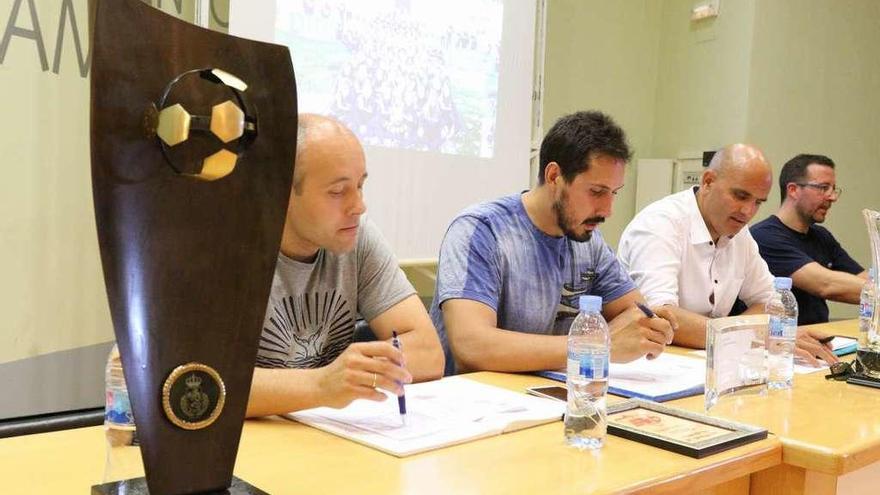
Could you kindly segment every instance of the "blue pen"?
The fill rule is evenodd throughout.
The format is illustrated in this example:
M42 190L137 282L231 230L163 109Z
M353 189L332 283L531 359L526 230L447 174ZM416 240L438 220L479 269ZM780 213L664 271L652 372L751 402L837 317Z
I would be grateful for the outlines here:
M653 318L657 316L655 314L652 310L642 303L636 300L635 304L645 315L645 316L649 318Z
M646 317L651 318L655 318L656 314L648 307L644 304L636 300L635 304L645 315ZM672 344L671 340L668 344Z
M406 404L405 393L398 396L399 413L404 424L406 424ZM397 349L402 351L401 343L400 342L396 331L392 331L392 345ZM403 387L402 383L400 387Z

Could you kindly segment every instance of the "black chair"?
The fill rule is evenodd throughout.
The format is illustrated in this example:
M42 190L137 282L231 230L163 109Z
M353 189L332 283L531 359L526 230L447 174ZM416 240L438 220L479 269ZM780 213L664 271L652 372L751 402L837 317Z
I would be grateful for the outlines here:
M369 325L366 321L362 319L358 319L355 323L355 329L354 333L353 342L367 342L374 341L378 340L375 334L372 330Z

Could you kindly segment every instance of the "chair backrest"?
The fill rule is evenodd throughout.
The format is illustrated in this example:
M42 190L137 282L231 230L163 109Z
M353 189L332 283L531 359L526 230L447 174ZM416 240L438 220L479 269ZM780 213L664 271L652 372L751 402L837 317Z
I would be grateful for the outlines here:
M0 421L0 438L48 432L76 428L101 425L104 419L104 408L94 408L81 410L11 419Z

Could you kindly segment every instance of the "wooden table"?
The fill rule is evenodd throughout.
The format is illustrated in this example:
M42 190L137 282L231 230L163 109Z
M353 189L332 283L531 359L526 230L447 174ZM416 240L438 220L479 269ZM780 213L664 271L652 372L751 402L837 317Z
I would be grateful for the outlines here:
M300 424L277 418L246 421L235 472L238 476L273 494L295 493L432 494L484 494L507 493L538 494L675 493L729 495L749 492L750 474L770 469L781 462L781 444L775 436L699 460L610 436L601 452L581 452L564 445L562 423L558 422L400 459ZM3 483L3 493L88 493L89 486L102 481L106 453L102 428L94 427L0 440L0 479ZM526 375L479 373L470 377L484 382L520 391L531 385L551 383L544 379ZM129 468L114 466L116 475L131 477L138 475L137 458Z
M731 402L722 402L711 411L712 415L765 427L782 441L783 448L783 464L753 475L751 485L753 494L809 494L880 494L880 423L880 390L824 379L826 372L820 371L805 375L795 375L792 390L772 391L765 396L740 397ZM858 337L857 319L811 326L829 333ZM674 406L703 413L703 396L697 396L669 402ZM842 358L849 361L855 354Z

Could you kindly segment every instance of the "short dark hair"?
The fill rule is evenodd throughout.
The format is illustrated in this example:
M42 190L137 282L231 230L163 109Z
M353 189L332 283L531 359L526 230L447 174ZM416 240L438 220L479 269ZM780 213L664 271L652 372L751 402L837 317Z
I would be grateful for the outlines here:
M552 162L558 163L565 181L570 182L580 173L588 169L590 159L597 155L605 155L627 161L631 159L631 151L624 132L610 116L598 111L581 111L560 118L546 134L541 144L539 160L540 165L538 178L539 184L543 184L547 165Z
M836 164L828 157L823 155L805 154L798 154L783 165L779 178L779 183L781 198L781 203L784 202L787 196L787 185L790 183L801 183L805 179L807 167L812 164L827 166L833 169Z

